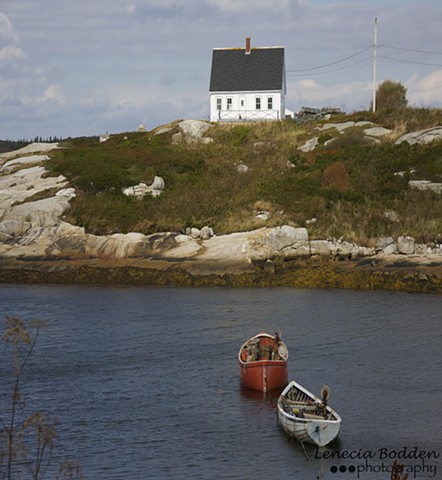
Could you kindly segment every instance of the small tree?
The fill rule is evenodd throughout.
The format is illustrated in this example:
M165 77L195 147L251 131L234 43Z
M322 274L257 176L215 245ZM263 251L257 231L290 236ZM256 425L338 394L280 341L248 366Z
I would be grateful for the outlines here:
M376 105L377 109L381 111L385 111L389 110L392 111L407 107L407 97L406 99L407 89L400 82L396 82L391 80L384 80L378 87L376 91Z

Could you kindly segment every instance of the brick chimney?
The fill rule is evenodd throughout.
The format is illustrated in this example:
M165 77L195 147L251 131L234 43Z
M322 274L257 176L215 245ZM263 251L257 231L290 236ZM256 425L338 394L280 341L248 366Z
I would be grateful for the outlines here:
M248 35L245 40L246 40L245 53L246 54L250 54L251 52L251 39Z

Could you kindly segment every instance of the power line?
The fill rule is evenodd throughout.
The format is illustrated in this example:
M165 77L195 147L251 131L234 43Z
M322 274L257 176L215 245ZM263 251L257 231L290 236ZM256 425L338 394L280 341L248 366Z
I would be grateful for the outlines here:
M360 70L366 66L367 65L360 65L354 64L353 68L350 68L346 70L342 71L338 73L327 74L327 72L323 72L311 76L311 79L316 80L322 80L326 79L339 77L345 75L346 75L357 70ZM288 78L292 78L294 77L290 77Z
M393 46L384 44L380 44L379 47L381 47L393 49L397 50L413 52L418 53L428 54L437 55L442 55L442 52L430 51L414 49Z
M346 57L342 59L332 62L325 64L319 66L301 69L288 70L285 72L303 72L315 70L323 68L337 64L345 61L363 53L367 51L368 50L373 48L373 44L369 46L364 49Z
M386 60L393 61L401 63L414 64L418 65L431 66L438 67L442 67L442 64L431 63L427 62L421 62L409 60L394 58L395 57L379 56L377 57Z
M367 62L371 60L371 57L366 57L366 58L357 62L351 63L351 64L328 70L320 72L314 73L313 75L317 79L319 75L324 75L344 70L361 64L365 64ZM294 72L290 70L291 71L287 71L287 76L290 77L304 77L308 76L308 77L312 76L312 74L310 73L291 73L289 72ZM320 77L323 78L325 77Z
M298 72L308 72L321 69L338 64L355 57L373 48L373 44L353 54L338 60L321 65L318 66L300 69L294 69L286 70L286 73L293 74L292 76L297 76L310 75L308 74L295 73ZM442 55L442 52L414 49L383 44L379 44L378 48L382 47L392 49L417 53L436 55ZM423 65L441 67L441 64L408 60L404 60L392 57L380 56L378 57L381 58L393 61ZM320 73L331 73L340 69L330 70ZM366 59L359 62L351 64L350 66L356 65L365 61Z
M297 77L303 77L312 76L319 79L326 78L330 78L330 74L344 70L352 69L357 66L365 63L372 58L367 58L344 66L332 69L328 69L320 72L312 73L315 70L319 70L339 64L360 55L365 52L374 48L374 44L367 47L355 53L338 60L324 64L318 66L300 69L294 69L286 70L287 76L292 78ZM392 57L377 55L378 58L386 61L435 67L442 67L442 64L403 59ZM377 48L384 48L416 53L436 55L442 55L442 52L407 48L384 44L378 44ZM300 73L302 72L309 72L307 73Z

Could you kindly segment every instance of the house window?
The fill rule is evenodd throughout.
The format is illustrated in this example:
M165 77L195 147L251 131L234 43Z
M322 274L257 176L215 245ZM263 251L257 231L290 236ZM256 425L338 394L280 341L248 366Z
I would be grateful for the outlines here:
M221 110L222 108L222 99L218 97L216 100L216 106L217 110Z
M233 98L229 97L227 99L227 110L231 110L232 108L232 99Z
M260 97L256 97L256 110L260 110L261 108L261 99Z
M244 104L244 99L241 99L241 103L240 101L241 107L244 107L245 103Z
M268 110L272 110L273 108L273 97L268 97L267 102L267 106Z

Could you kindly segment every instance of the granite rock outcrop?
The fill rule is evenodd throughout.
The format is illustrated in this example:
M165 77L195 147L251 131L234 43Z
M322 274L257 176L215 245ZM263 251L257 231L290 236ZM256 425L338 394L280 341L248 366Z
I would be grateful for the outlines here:
M442 258L442 245L417 245L413 238L405 236L396 239L380 239L375 247L367 247L337 239L312 240L307 229L284 225L277 227L265 227L250 231L218 235L208 226L200 230L194 228L186 232L164 232L148 235L135 232L102 236L89 234L81 227L67 223L62 217L76 193L64 176L51 177L45 167L51 150L59 148L59 144L33 144L19 151L0 155L0 258L19 259L82 260L101 259L108 260L137 259L170 262L195 262L208 265L236 265L245 270L257 262L306 257L317 257L331 259L375 258L388 255L435 255ZM165 185L157 180L156 184L163 189Z

